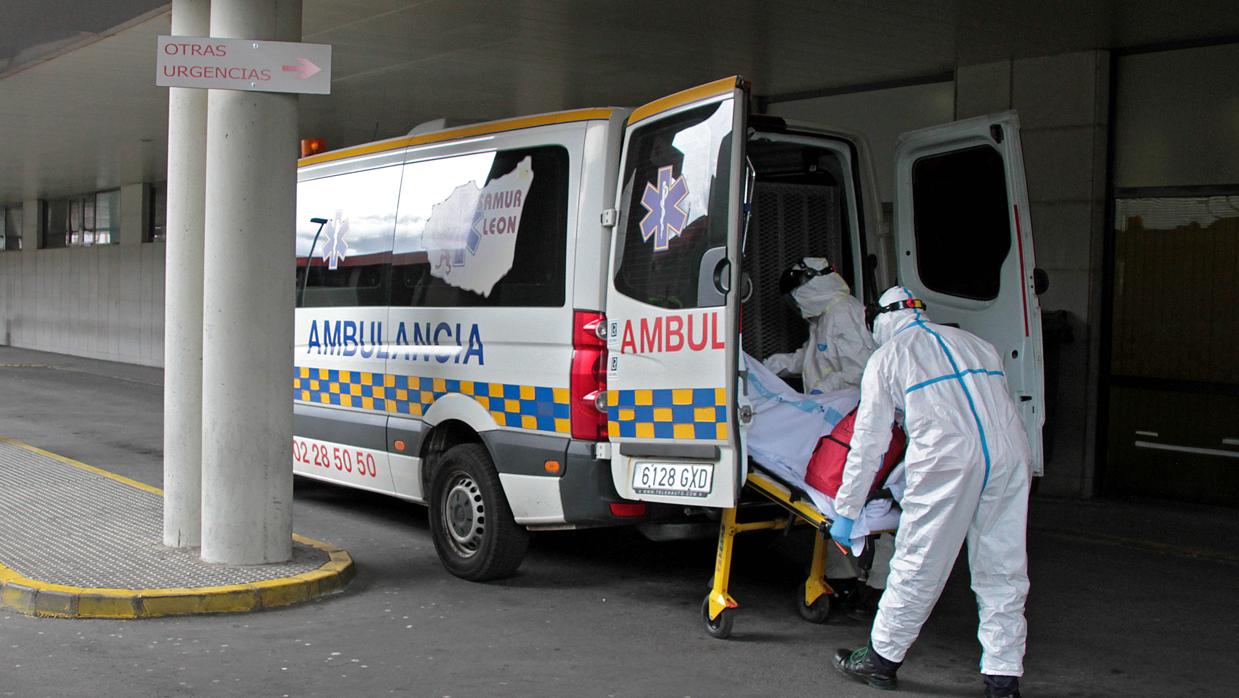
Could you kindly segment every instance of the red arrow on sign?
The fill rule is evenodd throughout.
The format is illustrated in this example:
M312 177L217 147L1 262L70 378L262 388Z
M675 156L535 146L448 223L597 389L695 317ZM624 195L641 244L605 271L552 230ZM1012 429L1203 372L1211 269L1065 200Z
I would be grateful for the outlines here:
M304 58L298 57L299 65L283 65L281 69L285 72L294 72L301 73L297 79L306 79L316 74L322 70L312 62Z

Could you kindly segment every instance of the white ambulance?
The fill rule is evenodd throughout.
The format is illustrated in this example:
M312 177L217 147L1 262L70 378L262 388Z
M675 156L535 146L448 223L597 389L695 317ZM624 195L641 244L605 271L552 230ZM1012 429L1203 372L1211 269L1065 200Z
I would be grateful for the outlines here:
M634 109L586 109L501 121L388 140L304 158L299 166L294 469L299 474L428 504L435 548L451 573L475 581L513 573L526 550L529 531L654 521L736 503L747 471L744 436L749 419L739 367L741 348L759 359L803 344L806 326L777 295L778 276L803 256L826 256L865 300L897 278L927 302L935 321L958 324L992 341L1004 355L1009 385L1024 416L1040 467L1043 390L1039 307L1033 289L1033 249L1016 116L1004 113L909 133L898 146L894 231L884 235L871 167L860 136L748 113L746 83L730 77Z

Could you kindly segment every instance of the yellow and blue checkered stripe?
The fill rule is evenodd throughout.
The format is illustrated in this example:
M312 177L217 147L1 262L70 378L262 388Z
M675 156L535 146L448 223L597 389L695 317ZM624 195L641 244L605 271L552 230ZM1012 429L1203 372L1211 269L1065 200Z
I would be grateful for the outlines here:
M609 432L612 437L632 438L722 440L727 438L727 409L726 388L685 388L671 389L608 390L608 406Z
M569 389L488 382L468 381L442 378L303 367L297 367L294 372L294 399L303 402L361 409L415 417L422 417L430 406L443 395L457 393L470 397L486 409L500 426L570 434Z

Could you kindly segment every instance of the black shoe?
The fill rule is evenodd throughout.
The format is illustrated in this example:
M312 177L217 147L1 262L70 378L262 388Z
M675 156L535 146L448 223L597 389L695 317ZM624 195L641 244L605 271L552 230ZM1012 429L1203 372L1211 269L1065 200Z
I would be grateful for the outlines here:
M1019 683L1018 677L998 675L983 675L983 679L985 684L985 694L986 698L1020 698Z
M847 616L854 620L862 622L871 622L876 614L878 606L883 590L873 588L862 584L847 600L844 607Z
M893 690L897 687L896 672L901 664L884 659L869 647L865 646L854 650L839 649L832 660L835 668L852 679L865 683L872 687L885 690Z

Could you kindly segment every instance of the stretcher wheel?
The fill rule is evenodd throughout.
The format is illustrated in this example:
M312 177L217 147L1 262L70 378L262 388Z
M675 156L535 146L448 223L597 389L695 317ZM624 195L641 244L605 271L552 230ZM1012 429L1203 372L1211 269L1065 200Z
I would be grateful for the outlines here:
M826 622L830 612L831 604L831 598L829 594L823 594L811 605L805 604L806 588L806 583L802 582L798 588L796 605L800 616L808 622L819 624Z
M713 637L717 639L726 639L731 636L734 620L734 609L730 608L724 608L717 619L711 619L710 614L709 595L704 600L702 606L702 616L706 630Z

